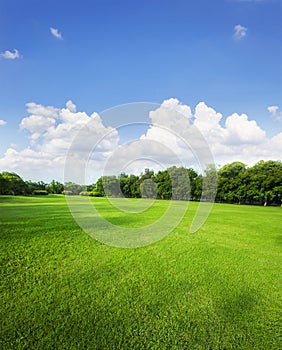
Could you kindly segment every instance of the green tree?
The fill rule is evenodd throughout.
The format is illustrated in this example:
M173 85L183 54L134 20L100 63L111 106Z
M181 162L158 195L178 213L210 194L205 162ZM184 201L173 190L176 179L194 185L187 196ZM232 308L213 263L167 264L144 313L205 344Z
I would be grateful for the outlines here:
M2 194L11 195L23 195L27 193L27 186L23 179L18 175L16 173L10 172L2 172L1 177L2 178L1 183L2 183L1 187L1 192Z
M129 183L129 189L130 197L135 198L139 198L141 197L140 184L140 180L138 176L131 174L128 179Z
M193 169L192 168L188 168L187 170L190 182L190 195L192 200L196 200L197 198L196 192L197 186L197 180L199 176L197 172Z
M202 193L203 177L200 173L195 180L195 187L193 195L193 199L197 201L199 201L201 198Z
M2 173L0 173L0 194L2 195L9 194L11 191L10 186L11 188L9 180L2 175Z
M113 176L102 176L102 183L104 191L105 194L110 197L119 197L120 195L120 188L119 181L115 175L111 175Z
M42 190L46 190L48 187L49 186L42 181L35 182L29 181L27 181L25 182L27 187L26 194L32 195L30 194L32 194L36 191Z
M123 173L121 173L118 178L119 184L122 194L126 197L131 197L130 184L129 180L129 176L127 174Z
M146 168L144 173L145 174L141 173L139 179L140 177L141 182L146 179L150 179L154 181L155 180L155 176L154 171L147 168Z
M105 192L104 191L102 178L100 177L97 181L94 189L92 190L91 194L96 197L101 197L105 196Z
M217 176L217 170L215 165L211 164L206 167L205 171L205 175L203 176L202 185L202 196L203 200L208 201L212 201L215 199L217 192L217 181L218 177Z
M50 184L46 186L46 190L47 189L49 193L58 194L62 193L64 189L64 185L57 181L53 180L52 180Z
M147 198L156 198L157 196L157 191L158 193L157 187L155 183L152 179L147 179L143 180L140 186L140 190L142 195L142 197Z
M236 202L240 203L244 196L244 192L242 189L243 184L242 181L242 177L243 173L246 169L246 165L241 162L235 162L228 164L224 165L218 172L218 180L217 199L221 201Z
M171 179L169 174L168 170L163 170L165 171L159 171L156 176L156 182L158 193L157 191L158 197L158 198L163 199L171 199L172 193Z
M252 167L247 169L244 178L243 176L244 184L244 192L245 198L251 202L256 201L261 204L266 206L274 203L281 204L282 165L280 161L271 161L261 161L257 163Z
M139 184L140 185L139 177L133 174L129 175L122 173L118 178L121 191L124 196L128 198L139 198L141 195L140 188Z
M147 168L146 167L144 174L142 172L139 178L138 184L141 197L141 193L143 197L150 198L155 198L157 194L157 188L155 184L155 176L154 171Z
M66 182L64 186L64 190L63 193L70 195L78 195L82 192L86 190L86 186L84 186L71 182Z
M190 197L191 190L189 174L186 168L173 166L174 167L169 168L168 171L171 179L172 187L172 199L179 200L188 200Z

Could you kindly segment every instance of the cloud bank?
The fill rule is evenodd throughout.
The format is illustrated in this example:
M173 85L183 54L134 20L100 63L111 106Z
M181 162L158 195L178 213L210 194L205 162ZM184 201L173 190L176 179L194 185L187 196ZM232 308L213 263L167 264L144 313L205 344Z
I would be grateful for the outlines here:
M70 101L68 101L65 108L58 108L51 106L45 106L31 102L26 104L29 115L23 118L19 126L29 140L29 145L26 149L18 150L13 147L8 148L3 158L0 159L0 169L14 171L20 174L27 179L58 179L62 180L65 160L70 145L82 126L88 125L91 120L90 132L92 136L98 135L99 138L103 135L111 132L109 137L103 141L98 152L99 152L100 161L105 160L107 152L111 151L112 147L117 145L119 139L117 133L110 127L105 127L102 122L99 115L95 113L88 115L84 112L76 112L76 106ZM81 145L82 149L87 145ZM97 166L99 169L99 160Z
M67 101L66 106L62 108L41 105L34 102L26 103L28 115L21 120L19 127L21 131L29 140L29 146L20 150L12 146L7 149L4 155L0 160L0 171L4 170L15 171L27 179L49 181L54 178L62 181L65 161L69 148L78 132L84 127L85 137L82 132L81 142L76 149L77 153L77 163L74 168L79 166L79 159L83 158L88 150L96 145L95 154L90 157L90 167L93 171L91 181L96 181L110 156L120 170L120 164L127 164L131 158L141 159L144 154L156 155L163 165L168 166L177 163L177 158L184 160L187 167L192 164L193 151L200 152L203 145L203 139L207 143L216 164L222 165L234 161L241 161L251 166L260 160L281 160L282 148L282 132L278 133L272 137L267 137L266 132L259 126L255 120L250 120L246 114L234 113L224 118L222 114L203 102L198 103L194 110L188 105L182 104L177 98L172 98L165 101L148 114L151 122L146 131L135 142L122 144L118 129L106 125L99 115L95 112L90 115L84 112L77 111L76 105L71 101ZM137 172L144 169L145 162L140 161L127 167L128 171ZM268 107L269 112L276 115L278 109L277 105ZM195 132L202 134L202 140L195 138ZM172 157L172 151L176 156ZM190 141L185 143L184 139Z

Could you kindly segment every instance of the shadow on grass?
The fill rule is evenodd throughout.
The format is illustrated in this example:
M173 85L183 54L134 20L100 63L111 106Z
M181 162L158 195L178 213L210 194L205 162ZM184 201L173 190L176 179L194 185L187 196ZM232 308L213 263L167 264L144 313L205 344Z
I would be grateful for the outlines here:
M218 305L218 312L222 317L228 321L241 323L245 319L249 319L251 313L257 303L258 297L257 293L254 291L246 289L242 289L240 290L236 290L231 293L224 298L221 305Z
M282 235L278 235L278 237L277 235L275 241L277 245L282 246Z

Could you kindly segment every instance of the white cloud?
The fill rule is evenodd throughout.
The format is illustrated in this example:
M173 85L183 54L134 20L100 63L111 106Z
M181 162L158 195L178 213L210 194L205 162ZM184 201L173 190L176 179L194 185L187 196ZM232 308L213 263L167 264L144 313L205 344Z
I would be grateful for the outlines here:
M246 114L238 115L236 112L226 119L225 125L226 127L225 131L226 135L226 144L258 144L264 140L265 136L265 131L260 128L254 120L248 120L248 116Z
M22 120L20 124L20 128L28 130L31 134L31 139L36 139L42 135L43 133L47 132L49 128L55 125L55 119L43 116L37 115L32 115L29 117L27 117ZM35 138L34 134L35 135L37 136Z
M2 126L6 124L7 122L4 120L0 119L0 126Z
M223 164L234 161L239 160L251 165L262 159L267 160L271 159L276 160L281 159L282 149L282 133L270 138L266 138L266 132L259 126L255 120L250 120L246 114L241 115L234 113L223 120L222 114L217 112L202 101L196 107L192 124L203 135L209 146L212 152L214 159L217 164ZM151 112L151 117L153 125L143 137L143 139L155 140L167 146L188 163L192 161L190 150L181 141L183 136L197 153L203 147L203 143L199 138L189 131L195 131L191 126L191 118L185 118L176 114L173 118L168 118L169 113L160 107L157 111ZM162 126L166 126L171 130L178 133L179 137L159 128L154 124L156 120L162 122ZM167 105L167 100L161 105L163 106ZM197 148L197 142L201 142L199 148ZM168 160L164 152L164 159Z
M31 102L26 104L27 110L30 114L30 116L23 118L20 124L20 129L27 130L29 134L29 137L32 141L32 145L38 139L42 136L47 134L51 127L55 126L57 118L59 117L59 109L51 106L43 106L39 104L33 103L35 102Z
M50 31L53 36L60 40L63 40L62 34L58 31L58 29L51 27L50 26Z
M277 112L279 108L278 106L271 106L267 107L268 111L272 114L275 115Z
M22 58L22 57L17 49L14 49L14 52L7 50L4 52L0 54L0 58L9 59L13 59L11 60Z
M105 127L99 115L96 112L89 116L84 112L76 112L76 108L72 101L68 101L65 108L57 108L50 106L45 106L32 102L27 104L27 111L31 114L21 120L20 127L21 130L25 130L30 140L30 144L27 148L20 150L10 147L0 161L0 169L6 169L17 172L25 178L49 180L55 178L63 180L64 163L68 150L74 139L83 126L87 125L89 131L82 135L81 143L76 149L78 153L80 152L84 153L95 145L95 140L100 141L99 147L96 151L96 159L93 160L97 170L105 160L107 153L117 146L119 139L117 132L112 127Z
M78 112L75 104L71 101L67 101L65 108L58 108L50 106L45 106L31 102L26 105L29 115L21 120L20 129L26 132L30 142L27 148L22 149L11 146L0 161L0 169L15 171L27 179L51 181L52 177L63 181L64 163L71 144L76 144L72 172L75 174L83 162L83 158L89 155L89 151L96 145L95 151L90 154L86 171L93 182L100 175L106 163L110 163L109 171L141 172L146 167L153 167L157 170L174 164L179 165L193 166L197 165L197 159L201 158L204 163L211 160L206 148L212 152L215 163L222 165L237 160L251 165L260 160L281 160L282 148L282 132L270 138L255 120L250 120L247 115L234 113L225 117L204 102L197 103L193 113L190 106L182 104L176 98L164 100L161 106L156 108L149 113L151 124L143 135L133 142L119 146L120 138L116 129L105 126L100 116L95 112L90 115L84 112ZM271 106L267 109L275 116L278 112L278 106ZM79 131L80 139L74 140Z
M76 106L70 99L68 102L67 100L66 106L69 111L73 113L77 112L76 111Z
M247 30L249 30L245 27L239 24L234 26L234 32L233 36L236 40L240 40L246 36L247 34Z
M278 112L279 108L278 106L270 106L268 107L267 108L269 112L270 112L272 116L275 120L282 121L282 112Z
M33 102L30 102L26 104L27 108L27 110L30 114L53 118L57 118L59 114L59 109L51 106L42 106L41 104L37 104Z
M162 104L162 107L169 108L174 110L178 112L187 118L191 118L192 116L192 114L190 106L184 105L176 98L169 98L171 99L164 100ZM157 117L153 117L154 119Z
M220 124L222 118L222 114L218 113L212 108L207 106L204 102L200 102L195 109L195 119L194 124L201 132L206 138L210 142L216 142L223 137L223 130Z

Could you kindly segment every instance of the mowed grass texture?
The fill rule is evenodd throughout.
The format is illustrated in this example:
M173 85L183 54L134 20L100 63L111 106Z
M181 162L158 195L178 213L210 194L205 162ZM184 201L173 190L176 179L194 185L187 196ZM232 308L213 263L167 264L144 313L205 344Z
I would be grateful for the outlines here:
M282 345L281 292L282 208L227 205L215 204L206 224L195 234L189 234L188 230L198 204L190 203L188 212L177 228L162 240L147 247L131 249L114 248L96 241L81 230L74 221L62 196L49 196L45 197L0 197L1 257L1 349L280 349ZM145 224L163 213L167 205L166 201L158 201L141 216L132 213L128 225L136 225L139 219ZM114 212L105 198L93 198L96 207L115 224L126 225L123 213Z

